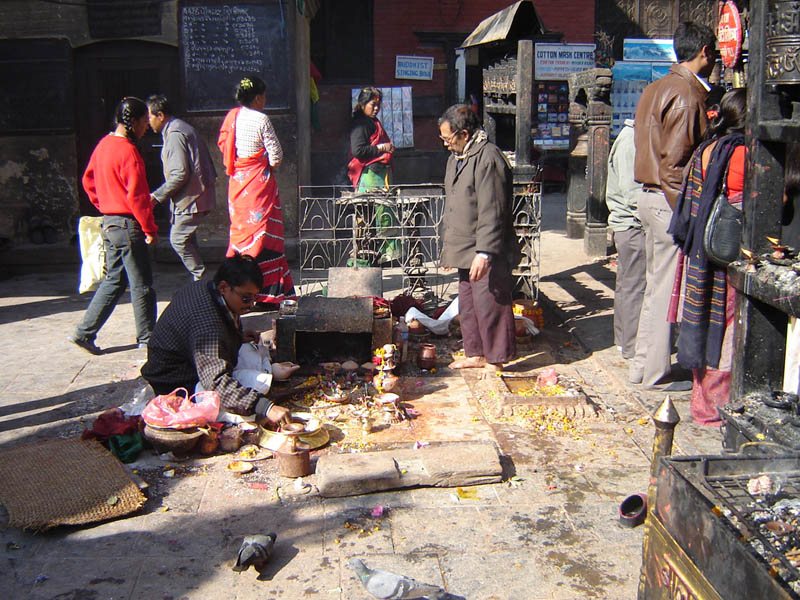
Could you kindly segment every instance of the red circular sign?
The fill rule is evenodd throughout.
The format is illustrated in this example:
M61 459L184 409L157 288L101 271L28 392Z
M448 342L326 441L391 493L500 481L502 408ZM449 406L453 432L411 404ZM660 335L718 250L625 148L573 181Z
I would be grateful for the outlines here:
M721 8L720 13L717 31L717 36L720 53L723 65L727 67L733 67L738 61L740 56L742 44L742 28L738 9L733 0L727 0Z

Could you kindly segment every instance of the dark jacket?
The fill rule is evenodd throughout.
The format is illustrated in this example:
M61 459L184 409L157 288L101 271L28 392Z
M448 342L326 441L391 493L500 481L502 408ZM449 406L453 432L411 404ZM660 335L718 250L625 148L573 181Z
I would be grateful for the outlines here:
M679 64L671 65L670 73L646 87L637 106L635 120L634 135L636 151L634 173L637 182L661 187L669 204L674 209L683 184L683 170L703 136L707 125L705 102L708 93L692 71Z
M459 162L452 154L448 159L445 177L446 200L442 226L442 266L469 269L476 252L485 252L495 258L503 258L513 265L517 262L517 244L512 225L512 178L511 169L505 157L498 147L488 141L484 141L471 148L467 157Z
M350 150L353 157L358 159L363 162L368 162L384 154L378 150L377 146L370 144L370 139L375 132L376 127L375 121L359 110L352 120L350 134Z
M141 369L141 374L157 393L167 393L178 387L185 387L191 395L198 380L205 390L218 392L222 408L235 414L248 415L255 412L264 415L272 404L253 389L242 386L231 374L237 362L239 350L243 340L241 329L225 306L219 293L212 282L200 281L188 285L177 291L173 299L163 312L157 322L148 344L148 359Z
M171 118L162 129L163 146L161 154L165 182L152 193L159 203L171 199L173 212L179 214L188 214L212 211L215 207L215 180L217 175L207 146L195 129L180 119Z

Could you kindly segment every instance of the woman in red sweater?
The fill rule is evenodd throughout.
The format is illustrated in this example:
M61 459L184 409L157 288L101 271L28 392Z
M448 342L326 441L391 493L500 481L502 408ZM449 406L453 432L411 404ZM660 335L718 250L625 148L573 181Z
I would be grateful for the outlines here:
M110 315L129 283L136 326L137 341L140 347L146 347L156 321L156 296L152 286L152 270L147 246L158 242L144 162L134 143L145 134L149 125L147 107L143 101L134 97L126 97L117 107L115 115L116 128L99 142L92 154L82 182L89 199L103 215L102 233L106 255L106 276L95 293L82 321L69 340L92 354L100 354L101 350L95 343L96 335Z

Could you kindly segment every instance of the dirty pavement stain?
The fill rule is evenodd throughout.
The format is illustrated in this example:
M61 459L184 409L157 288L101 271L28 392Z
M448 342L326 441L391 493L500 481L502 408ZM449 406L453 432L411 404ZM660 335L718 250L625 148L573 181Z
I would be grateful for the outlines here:
M608 565L599 564L593 554L584 554L580 562L572 558L567 553L552 551L547 553L546 557L551 564L559 569L559 573L567 578L565 583L572 588L581 592L586 597L606 598L610 597L606 588L611 585L623 583L619 578L608 573Z

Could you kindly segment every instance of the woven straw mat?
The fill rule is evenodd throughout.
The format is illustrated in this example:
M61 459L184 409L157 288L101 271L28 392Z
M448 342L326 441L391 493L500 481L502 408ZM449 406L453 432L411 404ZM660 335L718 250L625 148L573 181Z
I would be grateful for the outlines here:
M53 439L0 451L0 501L9 513L8 525L42 532L57 525L77 525L120 517L141 508L146 499L119 461L97 441L74 439Z

